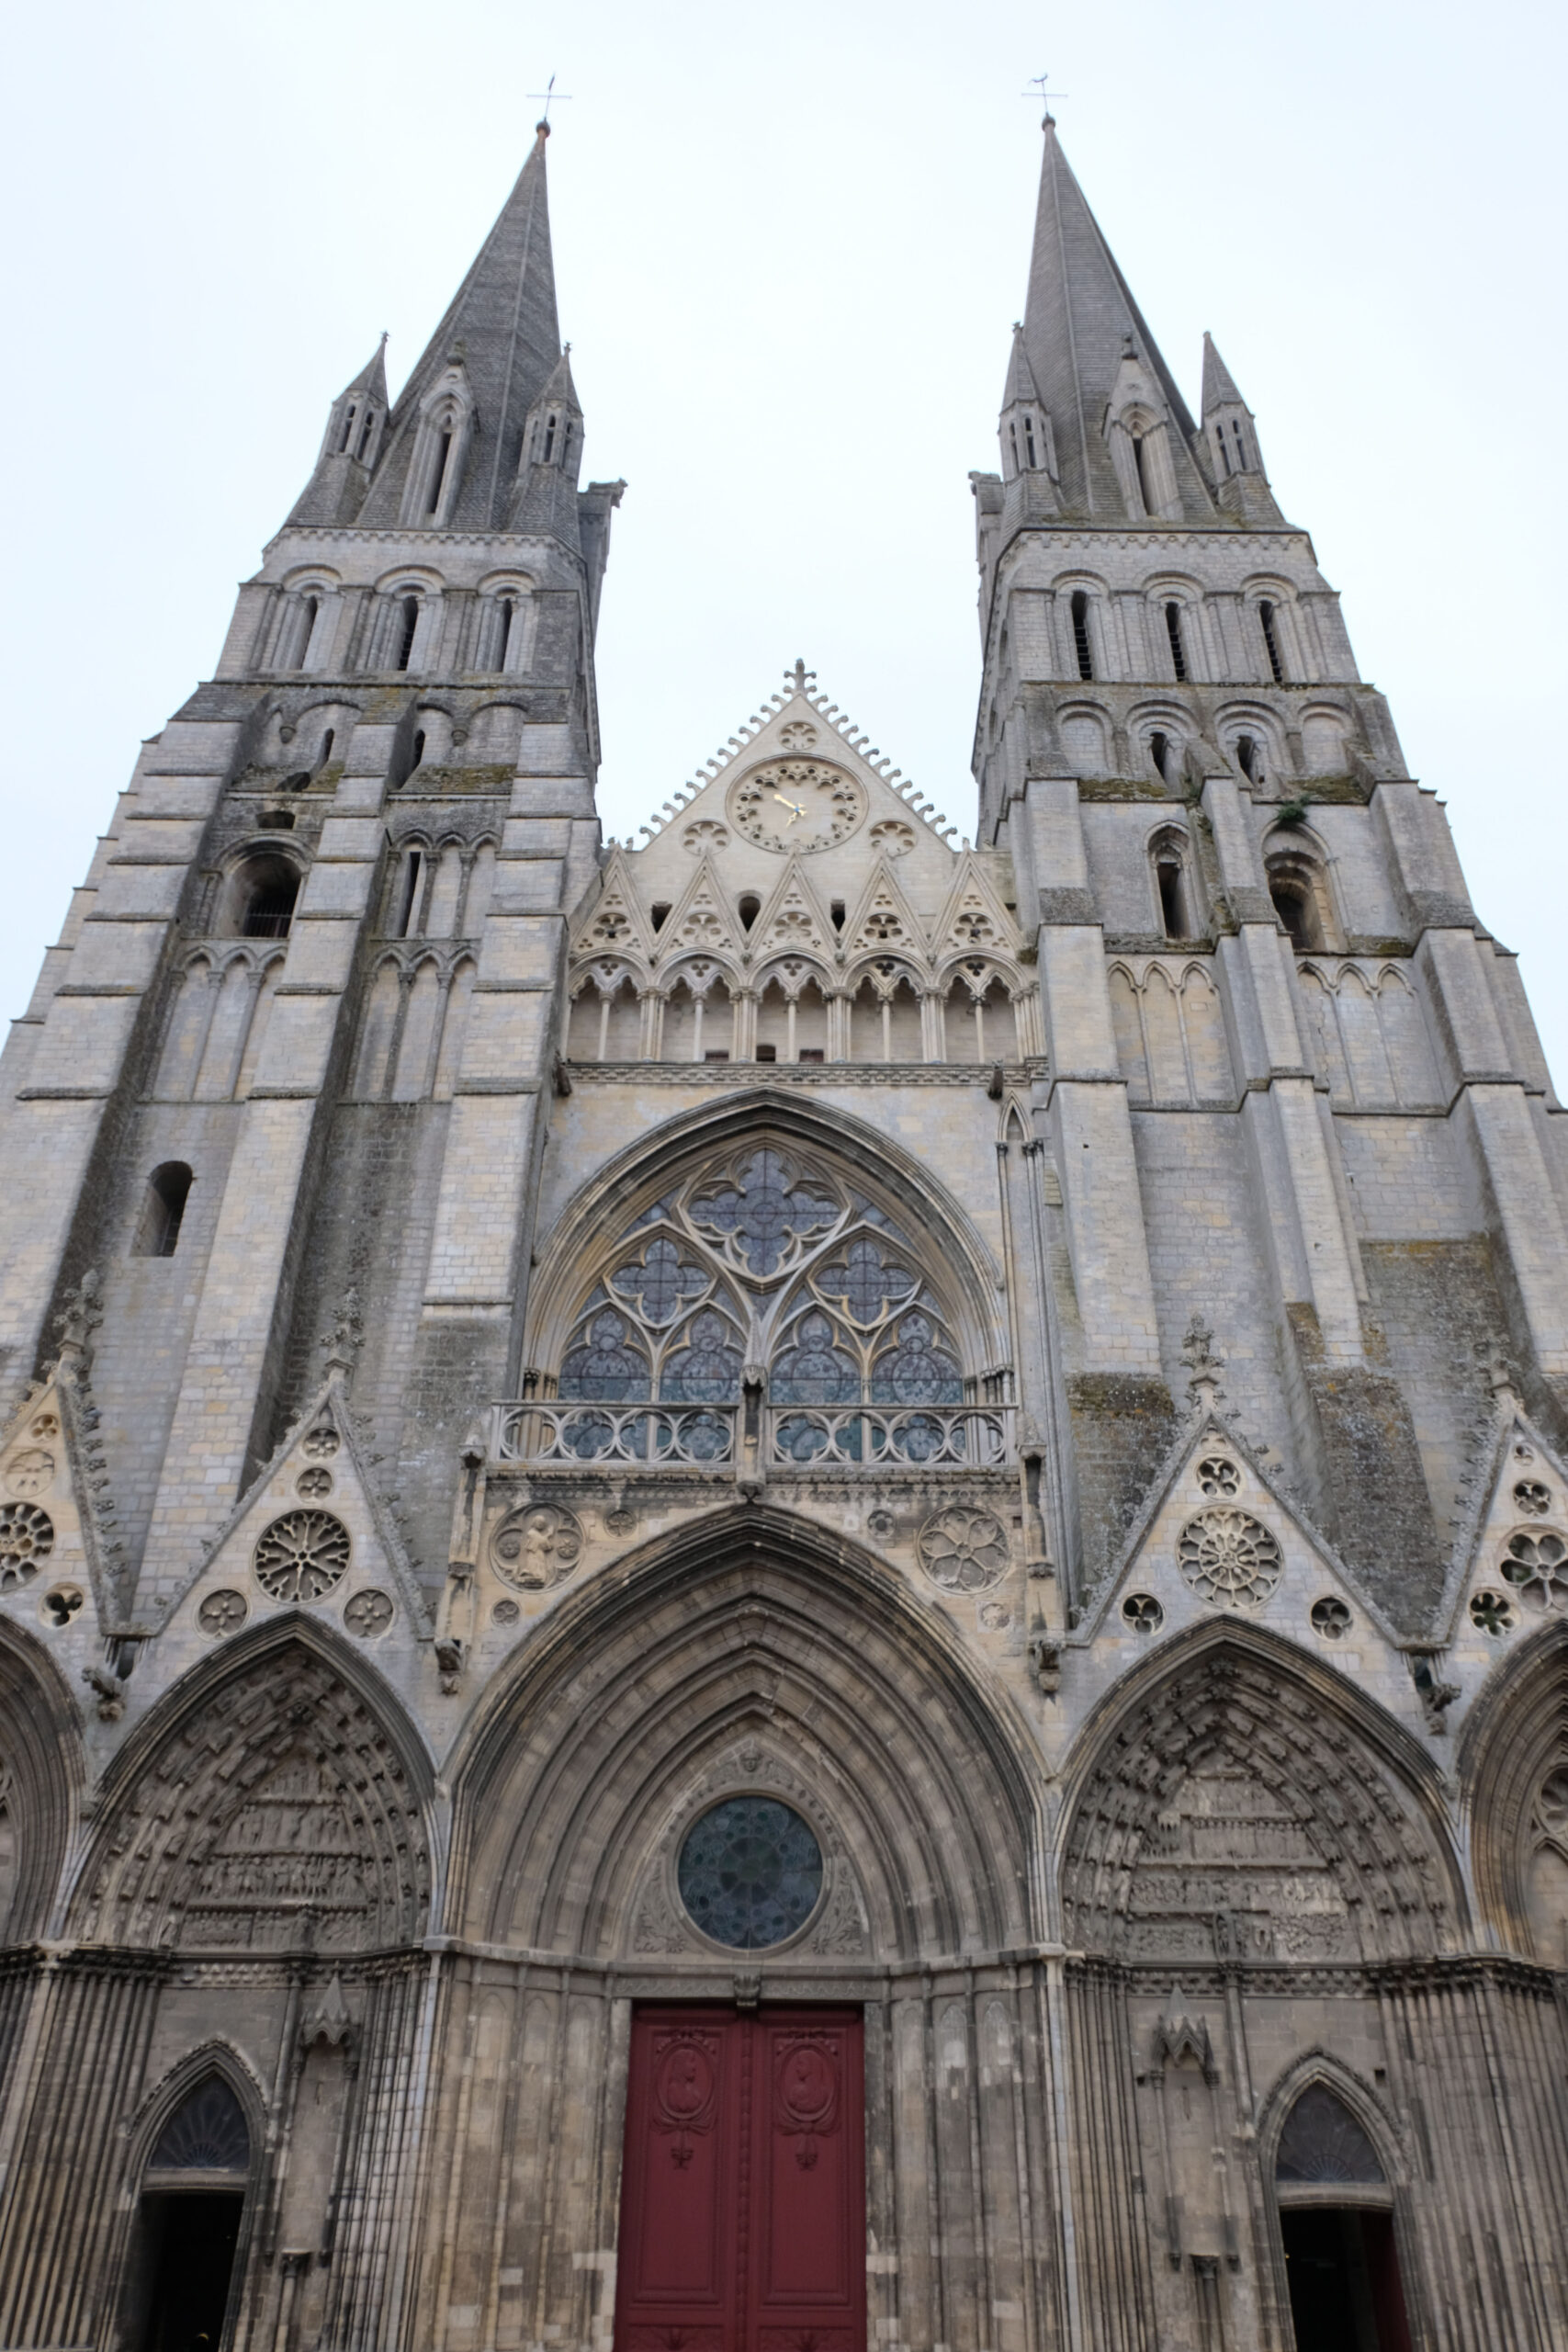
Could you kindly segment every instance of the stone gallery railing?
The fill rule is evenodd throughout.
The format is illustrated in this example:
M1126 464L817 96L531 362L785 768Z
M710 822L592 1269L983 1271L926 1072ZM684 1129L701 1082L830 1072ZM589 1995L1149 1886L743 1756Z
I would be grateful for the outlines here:
M733 1468L751 1448L743 1443L743 1405L674 1405L524 1402L492 1408L490 1450L492 1460L544 1466ZM894 1407L784 1406L762 1408L756 1417L755 1432L761 1462L779 1470L993 1466L1011 1461L1013 1408L995 1405Z

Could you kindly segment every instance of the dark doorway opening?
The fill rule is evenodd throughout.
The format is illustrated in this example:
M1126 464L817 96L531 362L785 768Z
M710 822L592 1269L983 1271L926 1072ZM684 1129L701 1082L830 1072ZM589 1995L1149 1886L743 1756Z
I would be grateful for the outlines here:
M1281 2209L1280 2219L1297 2352L1411 2352L1391 2212L1376 2208L1314 2205Z
M146 2194L141 2200L140 2256L133 2301L141 2306L128 2338L136 2352L220 2352L244 2200L243 2191L181 2191Z

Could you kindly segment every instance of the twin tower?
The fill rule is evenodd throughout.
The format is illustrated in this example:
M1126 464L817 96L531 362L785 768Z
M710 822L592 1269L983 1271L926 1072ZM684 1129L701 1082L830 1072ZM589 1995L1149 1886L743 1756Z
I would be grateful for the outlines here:
M1562 1988L1568 1954L1568 1170L1563 1125L1512 959L1474 916L1438 803L1412 778L1303 533L1280 513L1252 414L1212 343L1190 412L1047 125L1027 299L1006 368L998 470L973 474L983 629L972 850L798 662L630 848L601 838L593 639L619 481L581 481L585 424L557 323L543 128L493 230L395 403L378 354L333 404L314 472L240 597L217 673L145 748L4 1059L0 1265L0 2340L15 2347L426 2352L998 2352L1545 2346L1568 2341Z

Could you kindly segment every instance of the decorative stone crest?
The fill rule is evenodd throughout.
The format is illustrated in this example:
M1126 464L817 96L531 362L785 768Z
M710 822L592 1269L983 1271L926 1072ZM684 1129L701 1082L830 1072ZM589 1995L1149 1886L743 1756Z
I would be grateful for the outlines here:
M54 1549L54 1527L47 1513L34 1505L17 1501L0 1506L0 1591L12 1589L32 1579Z
M1283 1558L1273 1533L1249 1514L1237 1510L1215 1509L1201 1511L1183 1529L1177 1552L1183 1577L1200 1598L1216 1607L1235 1609L1256 1607L1272 1593L1282 1573Z
M562 1506L534 1504L505 1518L491 1541L491 1566L503 1582L519 1590L546 1590L566 1578L579 1563L582 1546L582 1531L575 1514Z
M199 1604L197 1614L200 1629L213 1637L220 1637L235 1631L244 1623L249 1613L247 1601L241 1592L230 1587L209 1591Z
M54 1456L43 1448L34 1447L22 1450L13 1456L5 1476L5 1487L13 1497L29 1498L46 1491L52 1481L56 1465Z
M1006 1530L991 1511L954 1504L930 1516L919 1531L916 1544L922 1567L939 1589L952 1592L977 1592L995 1585L1006 1572L1010 1559Z

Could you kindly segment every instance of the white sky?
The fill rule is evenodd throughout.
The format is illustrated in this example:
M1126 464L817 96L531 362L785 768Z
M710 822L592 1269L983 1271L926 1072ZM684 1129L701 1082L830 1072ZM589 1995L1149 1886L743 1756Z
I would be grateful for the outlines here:
M484 0L273 0L265 9L186 0L88 4L17 17L3 187L14 343L5 377L10 916L0 935L0 1012L17 1012L137 750L213 667L234 594L310 472L329 403L387 329L396 390L512 185L551 71L565 92L549 153L558 290L588 425L587 475L629 481L615 526L598 647L606 830L633 832L804 654L828 692L967 834L978 661L969 469L991 469L1010 327L1022 305L1040 145L1027 78L1049 66L1066 148L1168 359L1196 406L1201 331L1210 327L1256 414L1275 490L1343 595L1363 673L1389 693L1412 769L1446 797L1481 916L1519 953L1552 1065L1568 1084L1562 615L1564 480L1561 113L1568 11L1499 0L1482 16L1438 0L1316 0L1312 7L1140 0L1048 13L1009 0L811 0L786 9L694 0L564 0L548 10Z

